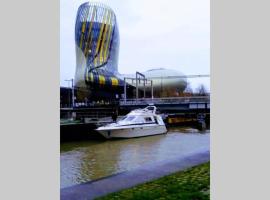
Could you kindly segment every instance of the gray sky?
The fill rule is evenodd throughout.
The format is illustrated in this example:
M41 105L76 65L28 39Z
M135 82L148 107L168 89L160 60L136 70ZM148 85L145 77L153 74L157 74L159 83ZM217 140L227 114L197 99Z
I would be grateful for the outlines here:
M120 36L119 64L118 69L120 73L129 74L137 71L142 72L154 68L162 68L175 69L187 75L202 74L210 74L210 0L105 0L101 0L97 2L102 2L111 7L114 11L116 15L119 28ZM61 86L69 86L65 79L69 79L74 77L76 64L75 53L74 31L76 14L79 5L87 1L77 0L60 0L60 82ZM210 78L189 79L193 88L195 88L201 83L205 84L208 89L210 89Z

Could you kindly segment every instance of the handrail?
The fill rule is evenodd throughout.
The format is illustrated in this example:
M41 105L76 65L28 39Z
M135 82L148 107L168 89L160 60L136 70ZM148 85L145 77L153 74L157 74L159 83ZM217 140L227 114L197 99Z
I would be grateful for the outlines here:
M168 97L156 98L152 98L154 99L154 100L165 99L188 99L186 98L190 99L205 98L209 99L211 97L209 96L185 96L181 97ZM153 99L151 98L141 98L139 99L138 100ZM126 99L127 100L136 100L135 98L131 98L133 99ZM124 100L124 99L120 99L120 100Z
M154 104L167 103L171 104L178 103L190 103L203 102L207 103L210 102L210 96L197 96L195 97L174 97L156 98L151 98L133 99L129 99L123 100L125 99L120 99L120 105L128 105L145 104L149 104L153 103Z

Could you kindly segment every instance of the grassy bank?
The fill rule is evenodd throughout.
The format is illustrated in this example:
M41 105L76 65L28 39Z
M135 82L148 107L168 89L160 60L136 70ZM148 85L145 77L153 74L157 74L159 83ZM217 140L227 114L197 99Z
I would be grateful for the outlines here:
M194 167L184 171L175 173L161 178L147 183L142 184L132 188L123 190L119 192L113 193L101 198L96 198L99 200L147 200L158 199L163 200L167 199L176 200L206 200L211 198L209 193L210 187L210 162Z

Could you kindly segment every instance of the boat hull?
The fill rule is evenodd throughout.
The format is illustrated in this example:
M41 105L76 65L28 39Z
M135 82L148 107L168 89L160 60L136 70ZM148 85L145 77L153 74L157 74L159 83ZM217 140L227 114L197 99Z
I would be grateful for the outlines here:
M167 132L166 126L164 125L158 125L154 124L156 125L142 126L138 127L134 126L135 127L124 128L122 127L118 129L100 129L102 130L97 129L97 130L101 135L107 139L116 138L131 138L148 136L155 135L163 134Z

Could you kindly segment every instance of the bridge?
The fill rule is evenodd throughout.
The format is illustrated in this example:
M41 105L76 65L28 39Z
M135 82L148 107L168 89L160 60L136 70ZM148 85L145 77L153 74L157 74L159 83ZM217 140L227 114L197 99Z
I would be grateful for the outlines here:
M174 97L156 98L149 98L131 99L120 99L119 104L121 106L140 105L152 105L175 104L189 104L192 106L189 108L194 108L194 105L205 104L207 104L207 106L210 106L210 96L190 96L188 97Z
M178 113L195 112L193 111L208 113L210 112L210 96L194 96L190 97L179 97L157 98L152 98L130 99L122 99L119 101L119 105L120 109L125 109L129 110L134 109L140 107L144 107L150 105L154 105L161 111L165 113Z
M95 119L99 118L112 116L112 113L116 112L120 115L124 115L134 109L141 108L145 107L149 105L155 105L160 113L169 116L174 115L192 114L195 116L201 113L210 114L210 96L193 96L189 97L179 97L157 98L149 98L127 99L120 99L119 101L111 103L93 103L85 104L71 108L61 108L61 117L63 114L72 113L70 112L76 113L76 119L91 118L95 118Z

